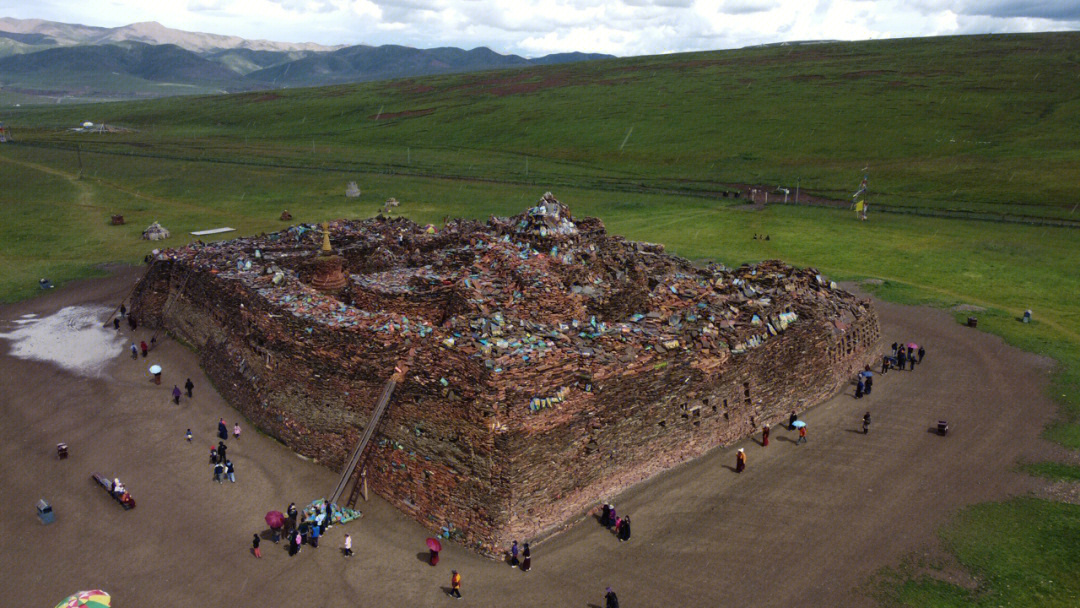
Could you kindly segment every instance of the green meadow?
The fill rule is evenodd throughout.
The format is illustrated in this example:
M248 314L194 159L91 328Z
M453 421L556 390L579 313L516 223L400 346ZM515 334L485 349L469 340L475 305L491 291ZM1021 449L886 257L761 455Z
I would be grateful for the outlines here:
M839 280L878 279L867 287L884 299L941 307L978 306L979 328L1059 362L1051 389L1062 410L1046 436L1072 450L1080 449L1080 254L1076 189L1080 172L1080 34L1063 33L864 42L673 55L322 88L95 105L24 107L0 115L18 141L0 147L0 298L6 302L32 297L43 275L61 283L98 274L107 262L138 263L151 248L183 245L195 230L231 225L242 235L281 229L284 208L299 222L374 215L389 196L400 200L400 212L420 223L518 213L550 189L578 215L598 215L612 233L665 244L674 254L733 265L773 258L817 268ZM964 588L901 567L880 582L882 603L916 606L1075 606L1080 589L1068 574L1080 571L1080 506L1025 498L965 509L942 534L945 546L977 584ZM848 209L777 204L757 210L717 194L739 183L787 188L847 201L866 169L870 177L870 221L860 223ZM1042 477L1076 481L1076 469L1059 463L1026 463L1023 470ZM73 134L65 129L88 119L133 129L122 134ZM155 245L139 239L142 229L157 219L174 234ZM359 200L344 197L345 183L356 180L363 192ZM1036 322L1021 324L1017 318L1030 307ZM125 226L108 225L113 213L125 215ZM903 212L949 212L951 219ZM1030 225L1024 221L1054 221L1062 225Z

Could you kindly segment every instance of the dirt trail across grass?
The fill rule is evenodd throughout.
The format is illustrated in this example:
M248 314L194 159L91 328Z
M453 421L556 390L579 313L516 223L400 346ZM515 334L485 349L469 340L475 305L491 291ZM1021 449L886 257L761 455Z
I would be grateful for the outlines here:
M300 457L246 425L241 441L229 440L229 455L237 467L237 484L212 483L207 454L218 418L239 420L198 369L194 352L166 338L146 359L133 360L121 348L99 377L80 376L45 363L14 358L0 340L0 474L5 488L0 501L0 572L8 584L4 603L13 606L48 606L75 590L101 587L114 594L117 606L351 606L424 607L445 605L451 567L463 573L464 606L599 606L605 586L615 587L624 606L867 606L867 577L913 553L937 546L937 530L962 506L1031 491L1040 482L1015 471L1017 459L1038 459L1055 449L1038 436L1056 408L1045 396L1050 361L1006 346L999 338L957 325L946 312L879 303L884 339L925 343L928 359L914 371L892 372L876 379L872 396L855 401L850 390L806 412L810 442L796 446L793 435L778 427L768 448L748 439L640 484L614 499L622 513L633 517L633 538L621 544L589 518L534 548L533 571L526 574L450 545L435 569L423 563L426 531L377 498L363 505L364 519L331 529L319 547L289 558L281 545L264 542L261 561L249 554L251 535L264 529L263 514L324 495L336 481L333 472ZM40 298L0 308L0 332L27 313L44 317L71 304L113 304L128 291L141 269L131 269L109 278L77 283ZM93 471L121 477L139 503L126 513L89 479ZM38 524L33 506L40 497L53 502L58 522L48 526ZM190 376L196 384L195 398L174 406L168 393ZM748 469L740 475L732 471L735 447L747 449ZM338 549L345 531L352 534L356 556L346 560ZM163 385L155 386L145 371L150 362L164 366ZM122 328L126 341L149 339L150 330ZM866 409L875 417L869 436L856 431ZM944 438L928 431L942 417L954 429ZM61 440L70 444L71 458L60 462L53 447ZM182 437L188 427L196 437L190 445Z
M5 162L65 179L75 187L78 192L77 197L73 204L83 207L94 207L94 198L93 193L87 184L81 181L77 175L69 173L44 165L27 161L17 160L0 154L0 161Z
M95 197L89 182L91 181L100 187L112 189L130 197L164 205L165 207L191 210L206 213L214 213L220 211L210 208L147 194L98 178L81 178L77 175L38 163L22 160L17 160L0 154L0 162L5 162L65 179L71 183L78 191L77 197L73 204L85 208L103 209L103 207L94 204Z

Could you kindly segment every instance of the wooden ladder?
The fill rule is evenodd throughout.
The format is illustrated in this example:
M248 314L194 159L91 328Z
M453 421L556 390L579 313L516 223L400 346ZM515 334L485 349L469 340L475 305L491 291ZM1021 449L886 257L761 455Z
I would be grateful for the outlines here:
M180 299L188 281L194 272L194 268L193 267L188 270L181 283L179 289L174 293L176 295L170 294L171 299L167 299L166 303L163 307L161 314L161 324L164 325L166 315L168 311L176 301ZM151 342L156 344L156 338L162 327L157 327L152 336Z
M380 420L387 408L394 391L398 383L404 380L404 376L412 362L415 351L415 348L409 350L405 360L398 364L393 375L385 384L381 395L375 406L371 417L347 464L342 471L341 476L329 499L329 504L337 504L349 483L360 468L364 451L374 434ZM345 506L352 508L355 504L362 485L361 481L357 480Z

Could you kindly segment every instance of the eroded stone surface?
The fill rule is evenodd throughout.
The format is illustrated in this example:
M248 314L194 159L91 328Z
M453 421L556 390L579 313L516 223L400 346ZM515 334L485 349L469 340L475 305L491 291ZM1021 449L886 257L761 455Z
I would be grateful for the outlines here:
M258 425L299 452L339 469L367 421L384 383L411 348L416 357L380 424L366 458L371 488L430 528L484 551L551 531L607 495L721 444L737 440L831 395L865 364L880 336L872 305L840 289L812 269L796 269L775 261L732 269L716 266L699 268L653 244L633 242L607 234L598 218L575 220L565 206L546 194L538 205L513 218L493 218L486 223L456 219L434 234L405 219L333 222L330 227L337 254L343 258L349 284L332 296L311 287L320 236L307 225L273 234L166 251L154 262L136 291L132 311L146 322L160 324L197 347L205 370L225 397Z

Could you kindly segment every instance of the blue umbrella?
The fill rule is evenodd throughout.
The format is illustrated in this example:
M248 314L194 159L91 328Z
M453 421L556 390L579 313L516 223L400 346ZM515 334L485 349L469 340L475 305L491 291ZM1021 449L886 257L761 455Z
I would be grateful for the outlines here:
M873 376L873 373L870 371L863 371L861 374L861 376L868 378Z
M796 428L801 428L806 426L806 422L799 420L797 420L791 425Z

